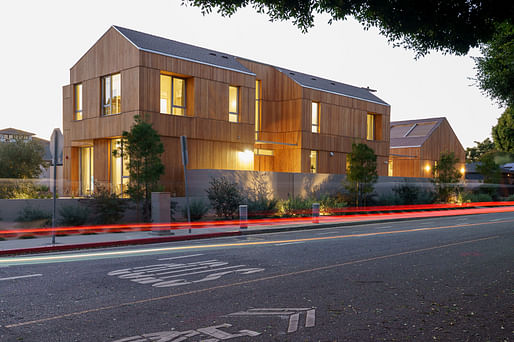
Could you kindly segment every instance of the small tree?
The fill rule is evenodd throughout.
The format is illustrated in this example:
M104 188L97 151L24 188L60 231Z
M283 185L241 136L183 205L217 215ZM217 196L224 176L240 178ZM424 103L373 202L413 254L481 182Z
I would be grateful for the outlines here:
M466 148L466 162L469 163L475 162L479 161L481 157L487 153L488 153L495 150L495 146L493 142L489 139L491 138L487 138L481 142L477 141L473 142L477 145L475 146Z
M351 200L356 206L365 205L368 194L372 193L374 189L374 185L378 179L377 166L377 157L372 149L368 146L361 143L358 144L352 143L352 152L347 156L349 164L347 172L345 187L350 194Z
M211 207L215 210L217 216L226 218L233 217L239 206L242 202L243 198L238 187L237 183L229 181L226 177L220 177L218 178L213 178L209 181L210 187L206 191L208 195L208 198L211 203Z
M134 124L129 132L124 131L122 137L122 147L123 157L128 160L128 164L130 179L126 193L136 202L136 209L139 217L142 203L143 215L143 221L149 221L151 216L151 192L160 190L159 181L160 177L164 172L164 166L161 161L160 157L165 150L159 136L150 123L145 122L142 116L136 114ZM112 154L119 155L122 151L116 150Z
M492 197L496 198L498 190L498 184L500 183L501 175L501 170L499 165L495 161L495 153L491 152L484 155L480 158L480 161L477 165L477 170L484 178L483 182L484 184L480 186L480 191L486 193Z
M32 140L17 140L13 142L0 143L0 178L13 178L24 179L37 178L42 172L41 166L46 166L46 164L43 160L44 150L42 145Z
M435 188L437 198L439 202L446 203L456 198L460 191L459 182L462 176L456 165L458 160L453 152L442 152L439 159L432 171L433 177L432 181Z
M498 120L497 125L492 127L492 134L494 142L496 147L499 151L508 152L514 153L514 107L508 107Z

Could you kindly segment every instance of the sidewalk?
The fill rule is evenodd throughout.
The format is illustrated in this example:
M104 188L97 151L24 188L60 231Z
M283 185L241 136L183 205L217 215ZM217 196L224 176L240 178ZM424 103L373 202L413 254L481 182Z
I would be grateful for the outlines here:
M55 237L55 245L51 245L51 236L36 237L28 239L11 239L0 241L0 256L10 255L92 248L122 246L211 238L218 237L257 234L284 231L325 228L384 222L389 222L427 218L506 212L514 212L514 207L504 207L446 210L381 214L370 214L346 216L325 216L319 217L319 223L314 223L311 217L302 218L250 220L247 228L241 228L238 220L221 223L198 223L192 227L190 234L188 224L184 223L171 230L164 228L157 227L152 230L144 231L130 231L114 233L82 234Z

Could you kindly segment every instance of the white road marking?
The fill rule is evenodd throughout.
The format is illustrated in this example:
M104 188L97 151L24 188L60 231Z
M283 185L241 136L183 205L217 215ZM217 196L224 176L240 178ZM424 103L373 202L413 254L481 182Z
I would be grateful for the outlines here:
M204 254L194 254L192 255L188 255L175 257L163 258L158 259L159 261L170 260L180 259L192 257L201 256Z
M275 246L291 245L292 244L301 244L305 242L286 242L288 243L283 243L275 244Z
M497 219L492 219L488 221L490 222L494 222L502 220L503 219L499 218Z
M289 316L289 320L287 333L291 333L297 331L300 317L301 313L306 311L306 320L305 327L307 328L315 326L315 309L311 308L256 308L230 314L227 316Z
M42 274L30 274L32 275L27 275L12 277L4 278L0 278L0 281L7 280L12 280L24 278L35 277L42 276Z

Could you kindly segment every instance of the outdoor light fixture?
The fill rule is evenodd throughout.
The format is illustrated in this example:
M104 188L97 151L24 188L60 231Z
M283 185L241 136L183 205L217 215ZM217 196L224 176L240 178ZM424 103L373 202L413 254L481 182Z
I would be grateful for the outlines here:
M425 167L426 172L429 172L431 168L429 164L428 163Z
M253 161L253 159L254 153L248 149L243 152L238 152L238 156L241 162L245 163L249 163Z
M465 174L465 168L463 167L462 166L460 170L461 174Z

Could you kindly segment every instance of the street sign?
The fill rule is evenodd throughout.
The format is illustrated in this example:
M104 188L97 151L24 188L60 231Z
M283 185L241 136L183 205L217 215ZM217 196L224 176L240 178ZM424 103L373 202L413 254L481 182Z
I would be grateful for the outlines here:
M188 159L187 144L187 140L186 136L182 136L180 137L181 145L182 157L183 165L186 166L188 165Z
M50 145L49 147L52 158L52 163L54 163L57 165L61 166L63 163L63 146L64 142L63 135L60 130L59 128L55 128L51 136Z

